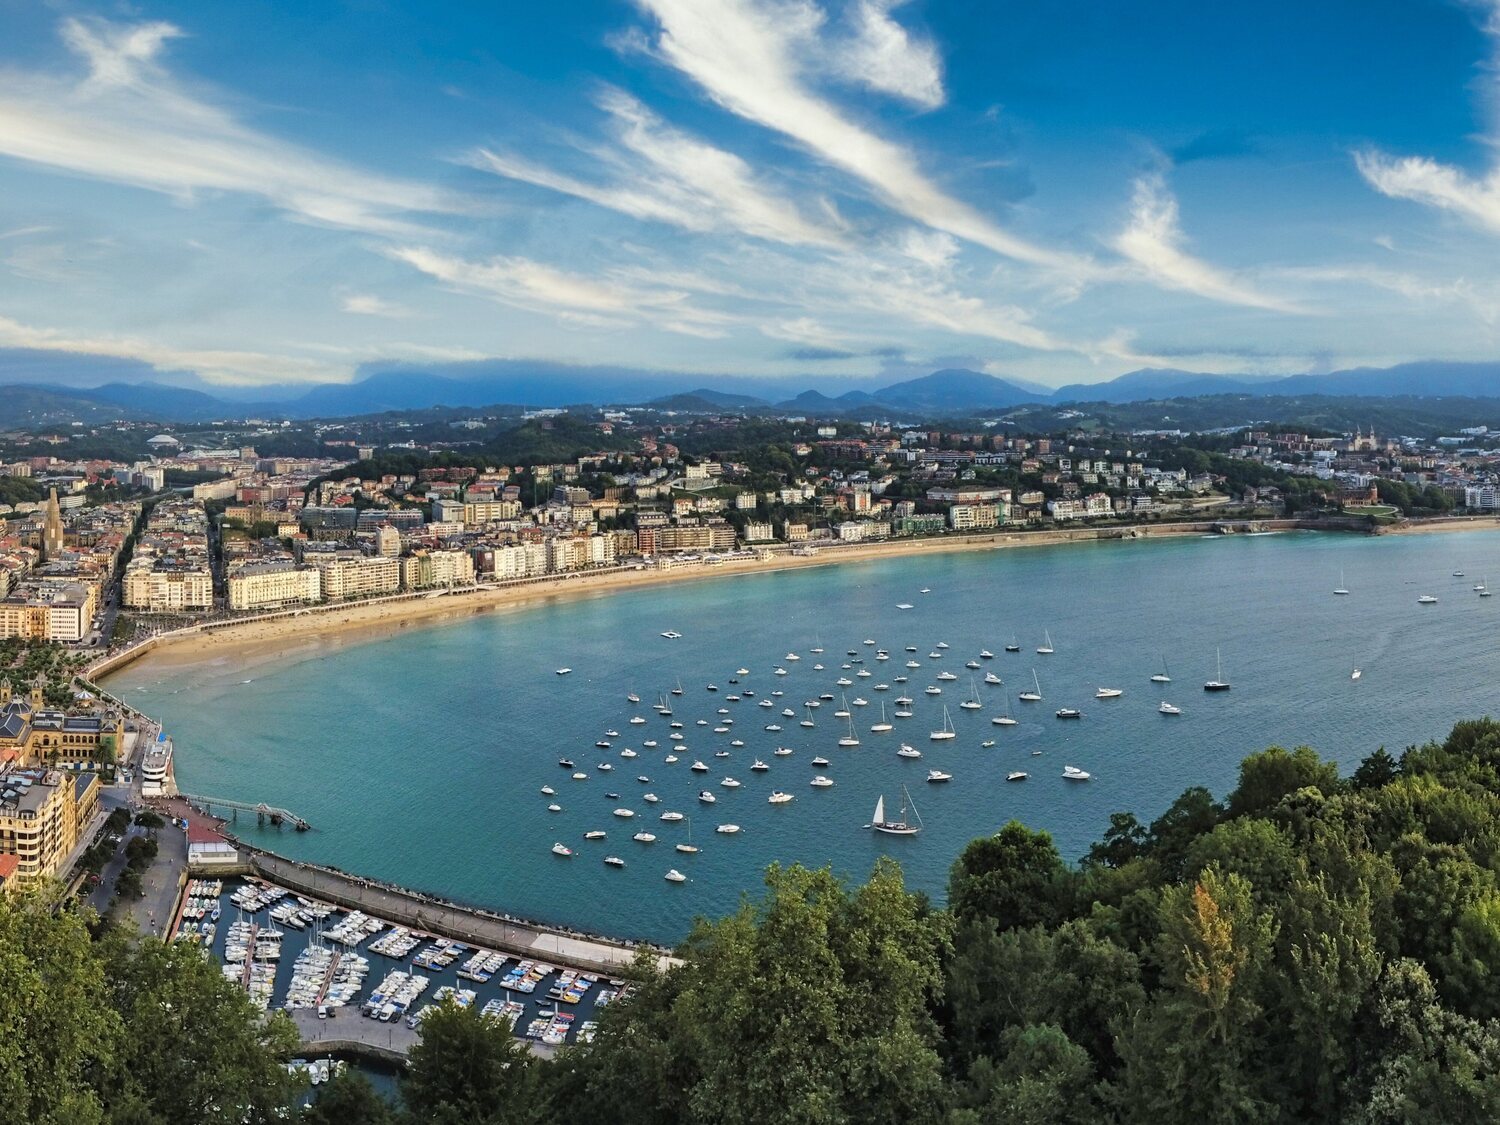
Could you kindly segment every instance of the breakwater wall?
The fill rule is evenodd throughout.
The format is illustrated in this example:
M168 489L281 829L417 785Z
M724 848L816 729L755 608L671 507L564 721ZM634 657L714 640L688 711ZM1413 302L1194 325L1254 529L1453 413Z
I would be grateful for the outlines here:
M659 967L666 968L676 963L667 950L647 943L631 943L599 935L545 926L537 923L430 896L409 889L349 874L334 868L291 860L235 841L249 868L261 877L299 893L352 910L360 910L394 923L480 947L546 962L616 976L627 970L642 945L654 953Z

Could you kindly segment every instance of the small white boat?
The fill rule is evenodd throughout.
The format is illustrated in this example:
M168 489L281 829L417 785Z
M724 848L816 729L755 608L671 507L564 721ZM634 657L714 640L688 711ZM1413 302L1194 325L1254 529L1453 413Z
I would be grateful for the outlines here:
M1064 779L1074 781L1086 781L1091 779L1091 776L1088 772L1070 765L1064 767L1062 775Z
M1114 688L1101 687L1096 690L1096 698L1101 699L1110 699L1122 697L1123 693L1123 689Z
M733 824L722 824L717 826L716 832L720 834L737 834L740 830L740 826Z
M701 803L710 804L715 803L717 798L711 791L703 790L698 795L698 799Z
M1072 708L1060 708L1055 713L1055 717L1061 720L1076 720L1082 718L1082 711Z
M884 705L882 701L881 710L881 718L879 722L871 725L870 730L874 733L883 733L891 731L893 727L886 717Z
M856 747L860 744L858 739L855 734L852 722L850 718L847 733L838 739L838 745L843 748L851 748Z
M676 883L682 883L686 881L686 876L676 869L671 869L665 874L665 880Z
M986 649L982 649L979 654L981 659L994 659L994 654Z
M1356 681L1360 679L1362 674L1362 670L1356 667L1352 670L1351 679Z
M829 766L830 764L829 760L820 756L818 756L811 760L811 765L816 768L823 768Z
M622 858L615 856L607 856L603 861L605 864L614 867L625 867L625 862Z
M1055 650L1050 637L1050 632L1044 631L1045 643L1036 649L1036 653L1047 655L1053 654Z
M592 830L584 834L584 840L594 840L606 838L606 832L602 830Z
M571 776L573 780L587 780L589 776L587 773L580 771L572 774Z
M652 843L656 840L656 836L648 831L643 830L633 835L632 839L637 842L646 843Z
M1215 678L1204 683L1204 690L1210 692L1221 692L1230 690L1230 685L1228 681L1224 680L1222 672L1222 663L1220 651L1216 648L1216 673Z
M560 842L555 842L551 849L553 854L565 857L569 857L573 854L572 850Z
M1150 679L1152 683L1168 683L1172 681L1168 671L1164 657L1162 663L1162 671L1151 676Z
M1007 782L1019 782L1027 780L1030 775L1024 771L1012 771L1007 774L1006 778Z
M794 800L793 795L775 789L770 795L768 799L768 803L773 804L783 804L788 803Z
M909 610L915 607L910 603L898 603L895 607L899 610Z
M925 780L929 783L944 783L952 780L952 775L944 771L937 769L930 769Z
M573 671L570 667L564 667L556 669L556 674L560 676L569 674Z
M1003 681L999 676L992 672L987 672L984 677L984 681L987 685L998 686L1003 686Z
M555 794L555 790L549 785L544 785L540 790L541 794L551 796Z
M1438 597L1431 595L1425 594L1419 596L1417 600L1419 604L1436 604L1438 601Z
M613 810L614 816L622 818L631 818L636 814L630 809L621 807Z
M792 748L783 746L778 746L773 752L774 756L790 756L793 752Z
M921 759L922 753L911 745L903 743L897 751L897 756L910 759Z
M643 716L634 716L628 721L634 725L644 725L647 721Z
M637 704L641 702L641 697L636 693L632 691L627 694L627 701L633 704Z
M558 813L562 811L562 807L558 804L554 803L547 806L547 811L554 813Z
M691 770L697 772L707 772L710 768L700 760L695 760L690 767Z
M943 690L935 685L930 685L924 689L925 694L932 695L940 695Z
M667 764L673 764L680 760L677 755L669 754L662 760Z
M764 771L769 769L769 766L761 760L756 759L750 768L753 771Z
M1042 698L1039 685L1039 678L1033 669L1034 691L1023 691L1018 694L1018 699L1027 702L1039 702Z
M1345 583L1344 572L1341 567L1339 586L1332 591L1336 595L1348 595L1350 592Z
M1007 694L1005 701L1005 714L993 717L991 721L993 725L1002 726L1010 726L1018 724L1018 720L1011 716L1009 709L1009 698Z
M736 669L736 676L746 676L750 674L749 669L741 667L742 668Z
M659 803L660 799L655 793L648 793L643 795L643 801L652 804Z
M736 779L732 777L726 777L720 781L721 787L733 789L741 787L741 783Z
M661 814L659 819L664 822L680 822L685 818L683 813L672 811Z
M822 788L833 787L834 783L833 779L825 775L816 775L811 779L810 786Z
M890 835L913 836L921 831L922 823L908 792L903 784L902 790L903 800L900 812L895 818L886 817L883 795L879 798L869 827L879 832ZM911 814L910 820L907 813L909 807Z
M1182 710L1166 701L1162 701L1158 708L1159 713L1166 715L1180 715Z
M629 759L637 757L638 753L634 750L628 747L621 750L620 755L622 758Z

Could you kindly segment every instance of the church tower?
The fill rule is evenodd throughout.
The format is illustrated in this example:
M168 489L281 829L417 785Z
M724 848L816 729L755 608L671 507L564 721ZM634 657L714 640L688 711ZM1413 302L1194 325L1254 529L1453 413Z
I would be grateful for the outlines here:
M53 561L61 555L64 545L64 533L60 508L55 486L50 491L46 512L42 541L42 553L45 561Z

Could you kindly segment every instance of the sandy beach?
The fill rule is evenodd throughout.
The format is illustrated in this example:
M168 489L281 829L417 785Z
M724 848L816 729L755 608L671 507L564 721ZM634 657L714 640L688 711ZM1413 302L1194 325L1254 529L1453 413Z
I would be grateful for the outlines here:
M131 660L104 660L100 676L143 659L162 669L230 659L247 668L269 659L298 659L375 637L415 624L457 620L478 614L519 610L555 599L605 595L619 590L917 555L1099 541L1153 539L1205 534L1216 521L1196 521L1170 524L1038 531L1005 531L973 536L896 540L825 547L810 555L779 553L768 559L746 559L707 565L584 572L537 581L478 588L435 597L414 596L328 608L316 607L300 613L163 635L135 652ZM1297 521L1258 521L1264 526L1295 528ZM1488 520L1484 526L1500 527L1500 520Z

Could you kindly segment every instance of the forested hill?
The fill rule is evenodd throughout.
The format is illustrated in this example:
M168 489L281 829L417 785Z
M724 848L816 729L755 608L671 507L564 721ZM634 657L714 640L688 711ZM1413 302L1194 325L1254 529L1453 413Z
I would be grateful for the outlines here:
M1374 1125L1500 1121L1500 725L1487 719L1458 724L1446 740L1392 756L1377 750L1347 780L1311 749L1270 749L1245 759L1237 787L1224 801L1192 788L1150 825L1119 812L1081 866L1065 865L1048 836L1012 823L968 846L952 867L947 911L906 890L895 863L881 863L864 886L847 888L826 871L771 869L764 897L724 920L700 922L682 949L685 967L659 977L641 960L642 988L602 1012L598 1038L544 1063L475 1011L444 1008L428 1017L396 1105L387 1105L356 1075L324 1086L303 1121L476 1125L517 1123L931 1125L1115 1122L1144 1125L1322 1122ZM291 1045L280 1017L262 1030L246 999L192 949L127 944L106 935L91 942L81 920L10 897L0 902L0 1023L8 1032L0 1066L9 1120L36 1122L268 1122L296 1119L276 1061Z

